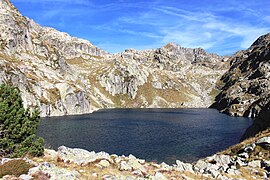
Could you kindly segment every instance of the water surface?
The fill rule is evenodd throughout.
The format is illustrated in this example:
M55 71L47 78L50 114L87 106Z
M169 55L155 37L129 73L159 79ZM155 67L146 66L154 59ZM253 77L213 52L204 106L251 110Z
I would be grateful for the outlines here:
M103 151L113 154L122 155L127 155L132 154L139 158L145 159L149 161L164 162L171 164L177 159L184 161L189 162L211 155L228 147L238 142L245 131L252 123L251 119L239 117L231 117L220 113L216 110L212 109L108 109L106 110L100 110L91 114L85 115L47 118L43 118L38 129L38 135L44 138L46 144L55 149L62 145L70 147L76 147L98 152Z

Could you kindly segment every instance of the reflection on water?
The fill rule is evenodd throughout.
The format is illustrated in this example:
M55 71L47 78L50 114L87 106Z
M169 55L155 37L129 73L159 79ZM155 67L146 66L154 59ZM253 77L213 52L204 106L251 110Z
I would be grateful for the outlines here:
M188 162L213 154L226 148L238 142L248 126L252 125L252 120L247 118L231 117L220 113L213 109L108 109L106 110L100 110L92 114L76 116L71 116L47 118L42 119L41 123L38 129L38 135L44 137L46 144L55 149L61 145L65 145L69 147L76 147L98 152L102 150L111 154L126 155L132 154L139 158L142 158L151 161L174 163L176 159Z

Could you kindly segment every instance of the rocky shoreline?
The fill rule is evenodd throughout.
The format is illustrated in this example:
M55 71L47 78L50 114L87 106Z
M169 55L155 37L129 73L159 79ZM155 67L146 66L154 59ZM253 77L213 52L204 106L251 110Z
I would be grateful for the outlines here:
M268 179L270 176L270 129L254 138L246 140L241 143L231 147L224 151L192 163L187 163L177 160L175 164L171 165L164 163L147 162L132 155L127 156L109 155L108 153L102 152L97 153L75 148L70 148L63 146L59 147L57 151L46 149L44 157L38 158L24 158L23 160L30 164L32 167L27 174L20 175L18 178L14 176L8 175L4 176L2 180L17 179L27 180L30 179L101 179L107 180L128 179L130 180L135 179L141 180L146 179L158 180L173 179L258 179ZM9 161L13 161L17 159L2 158L0 161L0 167Z

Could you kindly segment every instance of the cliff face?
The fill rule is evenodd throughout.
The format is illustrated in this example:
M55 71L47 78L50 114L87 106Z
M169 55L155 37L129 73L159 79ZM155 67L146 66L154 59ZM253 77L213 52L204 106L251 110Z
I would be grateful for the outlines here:
M87 41L74 38L50 28L43 28L31 20L22 16L12 4L7 0L1 0L0 5L0 71L0 82L8 83L18 87L21 91L25 107L39 107L42 113L42 116L51 115L77 114L91 112L92 108L90 105L90 101L83 84L78 72L74 71L67 63L66 60L86 55L91 56L101 56L106 57L108 53L97 48Z
M231 64L230 68L222 77L218 85L221 91L219 95L215 98L216 102L210 107L218 108L217 109L230 115L237 116L244 116L249 117L256 118L255 124L260 125L256 128L261 130L265 128L270 125L270 34L267 34L257 39L247 50L238 52L230 58Z
M223 62L224 58L214 54L209 54L202 49L188 49L172 43L158 49L141 51L127 50L125 52L113 55L96 47L86 40L75 38L51 28L42 27L33 21L21 15L15 7L7 0L1 0L0 6L0 83L8 83L18 87L21 91L25 107L39 107L42 116L52 116L88 113L98 108L129 107L208 107L217 93L215 83L227 69L227 63Z

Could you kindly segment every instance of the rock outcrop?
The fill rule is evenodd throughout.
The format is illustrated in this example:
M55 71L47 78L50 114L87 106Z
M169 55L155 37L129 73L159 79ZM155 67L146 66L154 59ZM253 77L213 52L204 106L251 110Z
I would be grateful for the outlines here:
M218 92L215 88L215 83L228 68L226 59L214 54L210 54L199 48L195 49L184 48L172 43L158 49L141 51L130 50L114 55L96 47L86 40L75 38L51 28L41 26L26 17L22 16L9 0L1 0L0 5L0 83L7 83L18 87L21 92L25 107L31 108L38 107L41 112L41 116L54 116L89 113L96 109L102 108L125 107L207 107L213 102L213 98Z
M210 107L216 108L221 111L233 116L244 116L254 118L256 118L254 127L255 125L258 130L266 129L265 128L270 126L270 33L258 38L247 50L238 52L230 58L231 67L222 77L218 85L221 92L217 96L215 100L216 102Z

